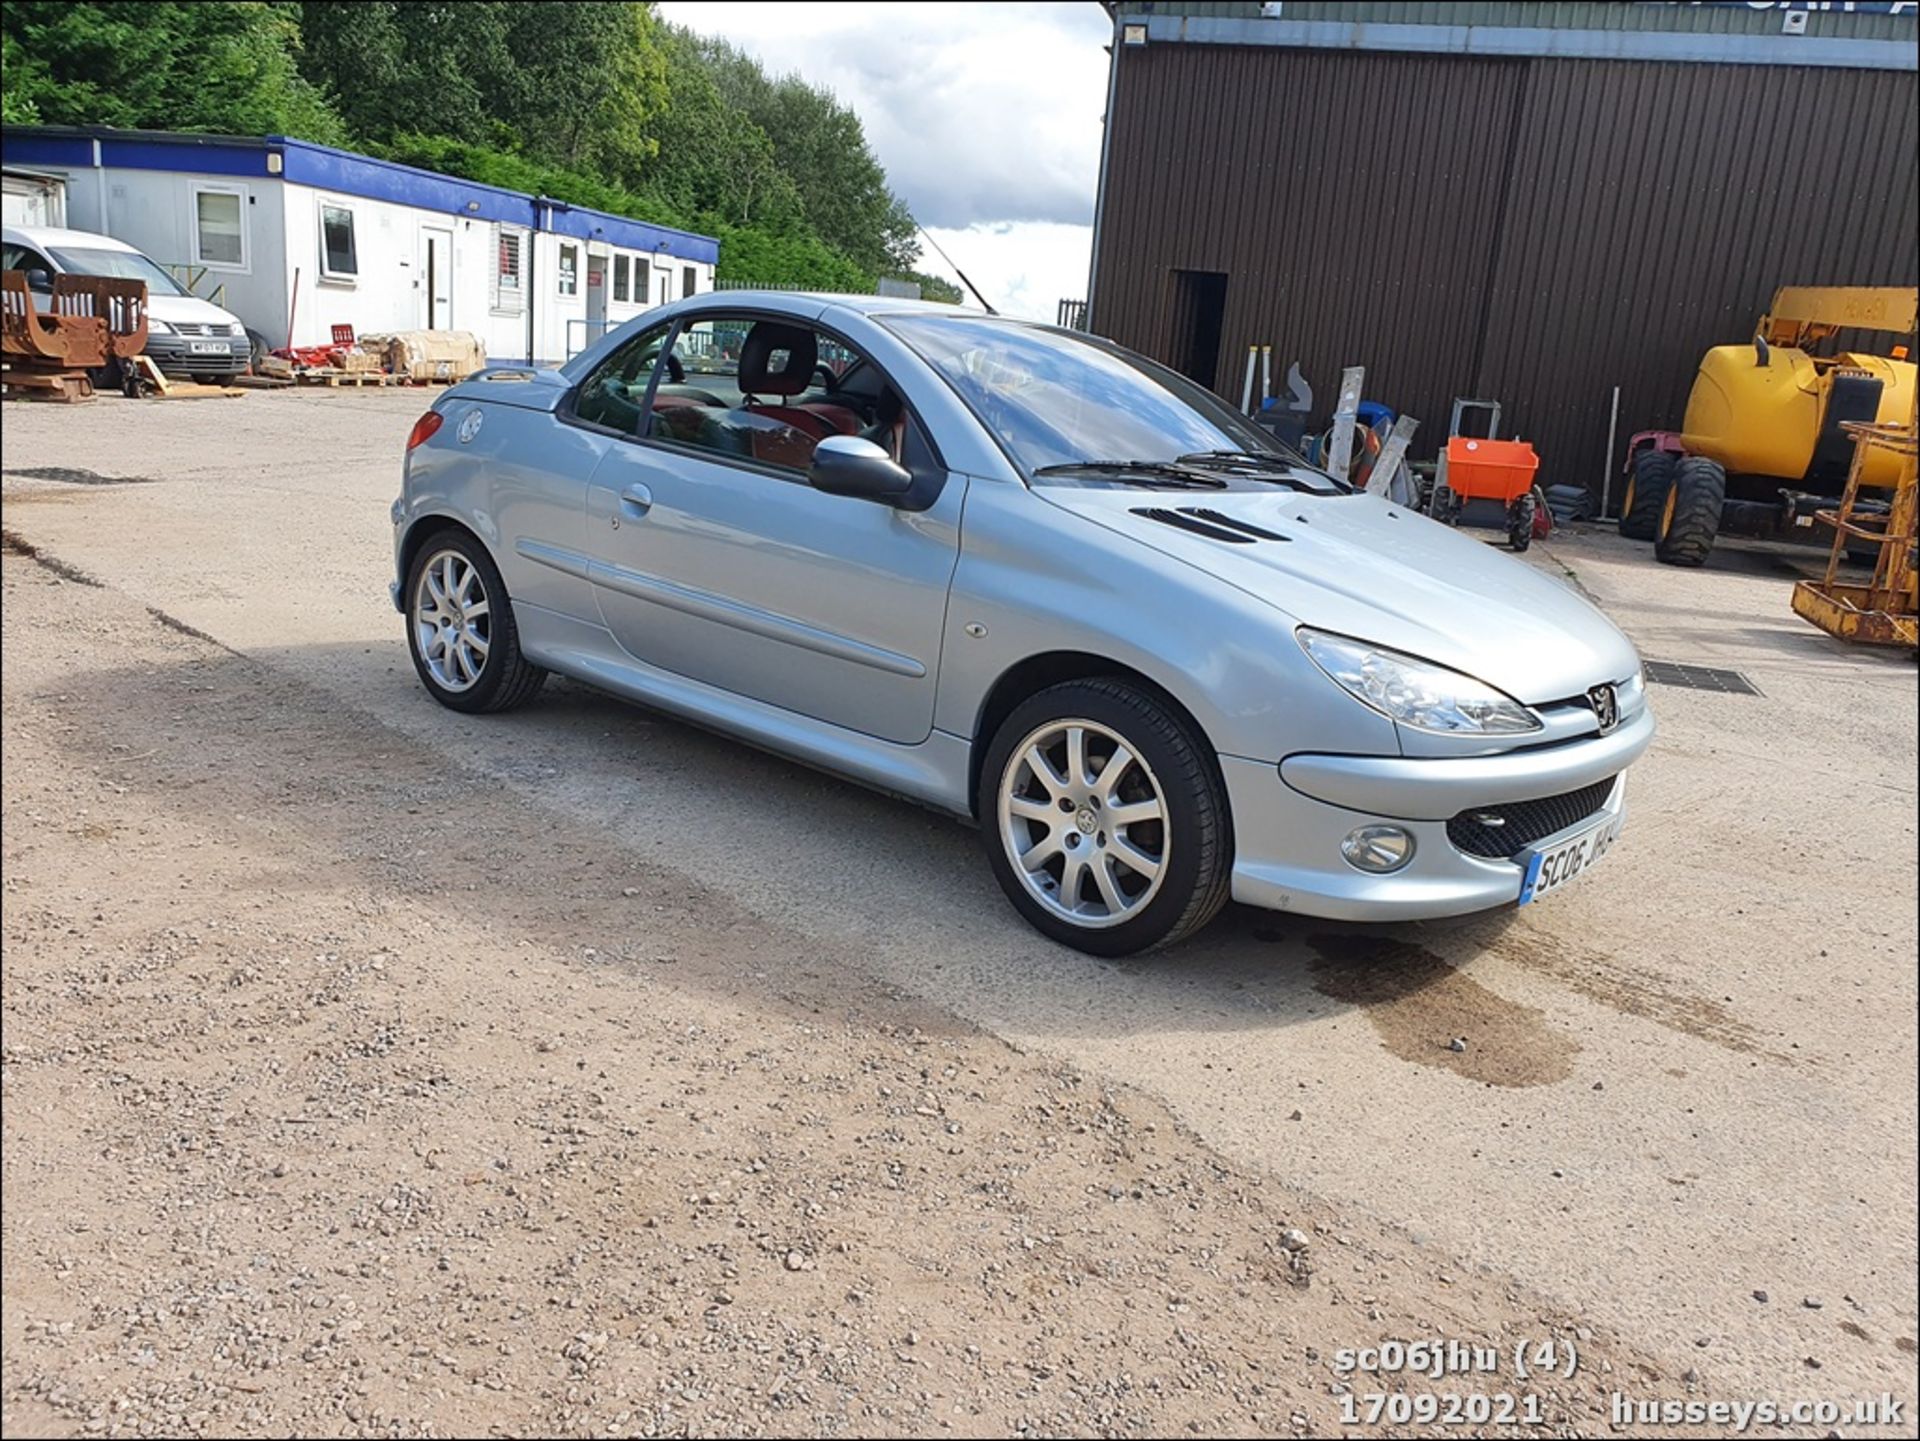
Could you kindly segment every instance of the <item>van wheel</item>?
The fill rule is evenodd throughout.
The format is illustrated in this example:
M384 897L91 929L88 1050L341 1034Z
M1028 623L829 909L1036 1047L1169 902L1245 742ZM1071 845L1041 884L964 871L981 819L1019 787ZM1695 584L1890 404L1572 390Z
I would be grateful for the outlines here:
M531 699L543 685L548 672L523 658L518 644L517 629L503 579L484 547L464 531L438 530L421 545L409 569L406 585L409 648L418 676L430 694L443 705L462 712L481 713L512 709Z
M1164 699L1129 682L1113 678L1067 682L1045 689L1015 708L992 739L982 768L982 833L994 874L1016 909L1041 933L1090 954L1113 957L1171 944L1202 928L1228 899L1231 863L1230 813L1206 743Z
M1618 523L1619 533L1625 538L1641 541L1654 539L1679 458L1673 452L1649 448L1635 456Z
M1706 562L1718 530L1726 501L1726 472L1719 464L1703 457L1689 456L1678 464L1662 510L1655 540L1655 555L1662 563L1697 568Z

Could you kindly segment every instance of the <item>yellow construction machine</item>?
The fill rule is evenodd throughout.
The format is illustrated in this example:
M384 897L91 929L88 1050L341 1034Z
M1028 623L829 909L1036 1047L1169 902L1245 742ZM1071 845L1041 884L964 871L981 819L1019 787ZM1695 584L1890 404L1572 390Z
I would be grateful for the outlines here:
M1750 343L1712 347L1700 363L1680 432L1643 431L1630 440L1619 530L1627 538L1654 540L1657 558L1672 565L1700 566L1720 533L1816 539L1815 514L1833 506L1846 485L1855 447L1848 425L1901 424L1912 410L1917 373L1908 348L1920 317L1920 289L1787 287L1779 289ZM1887 332L1908 338L1885 356L1856 351L1817 355L1821 344L1847 330ZM1859 485L1890 490L1899 483L1900 459L1875 447L1864 461ZM1860 500L1854 513L1865 517L1888 509L1885 501Z

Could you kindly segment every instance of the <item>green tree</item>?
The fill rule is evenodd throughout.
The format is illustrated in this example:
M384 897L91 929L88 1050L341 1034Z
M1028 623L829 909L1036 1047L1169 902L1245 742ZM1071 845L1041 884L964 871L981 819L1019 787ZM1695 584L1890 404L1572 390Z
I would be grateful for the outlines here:
M699 37L696 45L722 101L744 113L770 137L777 160L800 196L808 226L824 243L842 252L869 272L909 268L918 257L915 223L904 205L887 187L885 174L867 143L858 117L827 92L794 76L770 79L756 60L721 40Z
M668 102L668 66L650 6L627 0L459 0L366 0L353 4L308 0L300 8L305 74L331 95L362 143L384 144L403 134L435 133L464 143L525 154L532 159L632 187L657 149L647 125Z
M687 215L712 214L735 226L758 225L782 232L803 223L804 210L797 187L780 166L768 134L741 109L723 98L706 64L698 38L678 27L663 26L663 47L668 66L668 100L650 127L657 153L645 171L643 186Z
M280 6L249 0L226 4L173 3L169 0L100 0L100 4L42 0L11 0L0 8L0 33L4 33L6 118L75 125L104 125L247 134L282 133L329 143L345 142L347 131L321 93L300 74L295 61L300 41L298 18Z
M658 146L646 127L668 104L668 62L649 6L620 0L523 0L498 6L505 48L494 53L495 67L482 80L488 93L497 97L499 118L523 140L516 148L569 169L592 169L621 184L636 185Z
M774 234L760 229L723 225L717 227L721 250L716 279L722 282L769 288L798 288L864 293L872 291L874 275L809 234Z
M690 217L651 194L634 192L594 175L570 170L519 154L437 135L401 133L385 144L369 147L384 158L493 185L679 228L690 228Z
M953 304L960 304L965 299L960 287L942 277L917 270L904 270L895 273L894 278L914 282L920 286L923 299Z

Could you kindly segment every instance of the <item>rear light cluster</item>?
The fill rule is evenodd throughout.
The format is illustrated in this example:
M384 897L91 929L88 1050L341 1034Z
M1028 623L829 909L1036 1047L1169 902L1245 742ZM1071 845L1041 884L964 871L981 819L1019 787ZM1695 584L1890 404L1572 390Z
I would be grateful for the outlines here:
M410 451L429 440L443 425L443 416L437 411L429 410L414 423L407 440L406 449Z

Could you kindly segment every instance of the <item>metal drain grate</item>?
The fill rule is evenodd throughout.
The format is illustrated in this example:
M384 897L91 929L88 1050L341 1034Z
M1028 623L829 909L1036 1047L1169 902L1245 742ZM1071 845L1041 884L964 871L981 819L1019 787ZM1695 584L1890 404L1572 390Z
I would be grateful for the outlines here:
M1745 675L1737 671L1669 662L1648 660L1644 663L1647 679L1651 683L1724 693L1758 696L1762 694Z

